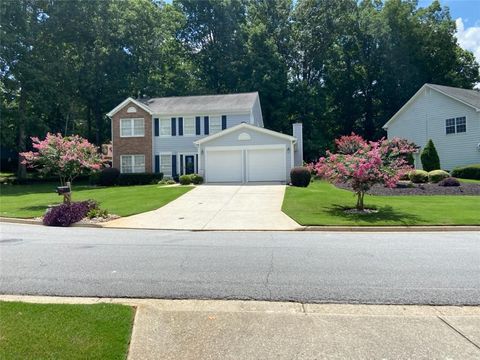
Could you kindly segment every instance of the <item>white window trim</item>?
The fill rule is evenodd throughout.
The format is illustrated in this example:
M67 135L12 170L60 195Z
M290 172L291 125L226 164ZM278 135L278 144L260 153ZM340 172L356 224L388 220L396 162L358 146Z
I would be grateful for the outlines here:
M209 135L212 135L220 133L222 130L222 117L220 116L212 115L214 116L209 116ZM216 119L218 118L219 120L219 130L220 131L212 132L212 119Z
M172 159L173 152L160 152L159 154L158 152L159 158L159 171L161 174L162 172L164 177L166 176L171 177L173 176ZM171 169L170 173L166 173L162 171L162 155L165 156L169 156L170 165ZM178 158L177 161L178 163Z
M135 137L144 137L145 135L145 119L143 118L121 118L120 121L120 127L119 131L120 133L120 137L124 138ZM141 135L135 135L134 132L134 124L135 120L142 120L143 124L143 134ZM122 135L122 127L123 129L122 122L129 121L131 122L131 125L132 135Z
M144 158L144 171L142 172L134 172L126 173L127 174L145 173L146 171L146 159L145 154L123 154L125 155L120 155L120 173L125 173L124 171L123 170L123 163L122 158L125 157L132 157L133 161L134 161L135 156L143 156ZM136 167L135 166L135 165L132 161L132 168Z
M444 120L444 124L445 134L447 136L459 135L463 134L467 134L467 123L468 123L466 114L463 116L459 116L449 117ZM458 132L457 129L457 119L459 119L460 118L464 118L465 120L465 131L462 132ZM455 132L450 133L446 133L447 129L446 121L452 119L453 119L453 125L447 126L449 127L453 127L454 131Z
M188 137L192 137L197 136L196 133L196 121L195 116L184 116L183 118L182 116L183 122L183 136ZM188 120L192 119L193 121L193 131L190 135L185 132L186 126L185 126L187 118Z
M168 137L172 137L172 131L171 118L160 117L159 120L159 137L167 138ZM165 121L166 121L170 124L168 126L169 130L169 134L168 135L162 134L162 120ZM176 119L175 121L177 121Z

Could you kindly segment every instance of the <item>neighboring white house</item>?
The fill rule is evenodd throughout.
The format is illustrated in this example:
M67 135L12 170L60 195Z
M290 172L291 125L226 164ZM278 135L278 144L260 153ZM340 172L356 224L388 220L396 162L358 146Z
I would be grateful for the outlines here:
M480 91L430 84L426 84L382 127L388 132L388 138L398 137L405 138L413 142L421 148L415 159L415 167L422 168L419 154L430 138L433 141L439 156L442 169L450 170L458 166L480 163Z

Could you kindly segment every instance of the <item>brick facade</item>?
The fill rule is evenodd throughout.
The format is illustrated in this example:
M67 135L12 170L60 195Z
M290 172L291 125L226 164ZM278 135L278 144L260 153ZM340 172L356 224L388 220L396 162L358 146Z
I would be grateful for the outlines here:
M113 115L111 120L112 124L113 161L113 167L120 170L120 155L145 155L145 171L149 173L153 172L152 159L152 118L150 114L130 101L119 111ZM145 133L144 137L120 137L120 119L124 119L126 118L144 118L145 122ZM127 109L134 106L137 111L134 113L128 113Z

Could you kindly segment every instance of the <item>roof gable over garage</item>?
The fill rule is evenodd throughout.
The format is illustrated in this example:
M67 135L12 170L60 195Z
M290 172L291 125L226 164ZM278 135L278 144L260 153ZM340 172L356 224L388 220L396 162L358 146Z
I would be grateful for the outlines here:
M280 141L281 143L288 142L296 142L296 138L292 136L245 123L240 124L196 141L195 144L200 145L215 143L215 145L247 145L247 143L253 143L257 145L266 144L277 143Z

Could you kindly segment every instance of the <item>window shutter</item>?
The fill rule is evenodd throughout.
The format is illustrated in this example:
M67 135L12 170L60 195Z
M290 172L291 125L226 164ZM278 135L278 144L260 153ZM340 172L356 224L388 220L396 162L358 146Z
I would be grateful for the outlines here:
M171 118L171 132L172 136L176 136L176 118Z
M179 136L183 136L183 117L179 117L178 120L178 134Z
M159 155L155 155L155 173L159 173L160 167L160 157Z
M180 155L180 175L183 175L183 163L184 159L183 155Z
M200 135L201 133L201 120L200 116L198 116L195 118L196 124L196 135Z
M210 117L206 116L204 118L204 134L207 135L209 134L209 118Z
M195 155L195 159L196 165L195 164L196 172L197 173L199 172L198 163L198 154Z
M159 136L159 118L155 118L154 121L154 136Z
M227 126L227 117L226 115L222 115L222 130L225 130Z
M176 161L177 159L175 154L173 155L172 156L172 177L176 177L177 175L177 161Z

